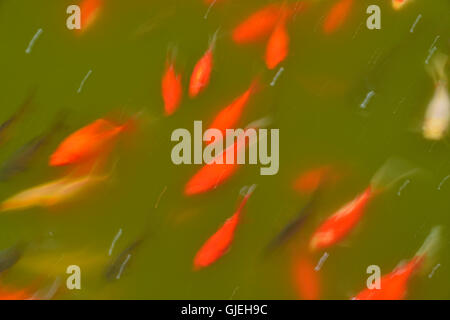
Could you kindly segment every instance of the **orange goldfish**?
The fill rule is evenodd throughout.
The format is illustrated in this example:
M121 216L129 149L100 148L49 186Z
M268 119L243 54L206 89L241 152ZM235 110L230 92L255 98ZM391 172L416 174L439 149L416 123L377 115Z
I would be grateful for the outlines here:
M270 37L267 45L265 59L266 65L269 69L273 69L280 63L285 60L288 54L289 48L289 36L286 27L287 13L283 12L280 17ZM286 11L286 9L282 9L282 11Z
M219 259L229 248L233 240L235 231L240 220L241 213L247 201L254 189L253 185L248 191L235 213L225 222L223 226L218 229L202 246L195 256L193 264L195 271L210 265Z
M392 0L392 5L395 10L399 10L403 8L403 6L410 2L409 0Z
M99 119L69 135L57 148L55 152L51 155L49 163L52 166L60 166L79 163L86 160L89 160L98 156L105 152L117 136L122 132L132 126L133 119L131 119L123 125L116 125L109 121L104 119Z
M164 105L166 115L171 115L175 112L179 105L181 101L182 96L182 92L181 75L175 72L174 64L168 61L165 73L162 80L162 94Z
M271 4L259 10L251 15L234 29L232 37L235 43L242 44L257 41L264 37L268 36L275 26L279 18L280 14L280 5L276 4Z
M293 184L293 189L301 193L311 193L315 191L320 185L329 180L337 180L337 175L333 174L331 166L326 165L317 168L313 168L313 169L307 172L302 174L296 178Z
M325 34L330 34L336 31L340 27L341 27L344 22L348 16L351 8L353 4L354 0L339 0L339 2L334 5L329 12L326 18L323 26L323 30Z
M257 87L258 80L254 80L250 86L242 95L237 98L229 105L220 111L218 115L214 119L210 127L211 129L213 128L217 129L221 131L223 136L225 136L226 129L233 129L239 120L242 114L243 110L247 104L252 94L255 90L256 85ZM210 143L214 141L210 141Z
M90 25L92 25L98 16L100 9L103 4L103 0L85 0L80 4L81 18L81 30L83 31L87 29Z
M301 256L293 259L292 271L295 287L297 291L299 296L306 300L318 300L320 297L320 280L319 275L309 257Z
M193 195L206 192L216 187L224 182L235 173L239 165L236 160L237 155L246 147L247 143L246 134L250 129L247 129L244 134L240 135L235 143L229 146L220 154L215 157L211 162L204 165L187 183L184 191L186 195ZM226 163L227 153L231 153L232 151L236 159L231 163Z
M207 50L195 66L190 79L189 91L189 95L192 99L195 97L208 86L213 66L213 53L217 37L217 31L211 40L209 46Z
M309 244L311 249L323 249L331 246L340 241L351 232L363 216L366 207L370 200L377 194L401 179L416 172L418 168L412 168L405 162L400 159L391 158L378 170L372 178L368 187L360 194L350 202L346 204L322 223L312 236Z
M380 278L380 288L365 289L355 296L353 299L358 300L403 300L406 296L408 283L412 275L413 275L417 272L419 268L423 267L425 261L432 255L432 251L435 251L440 237L441 229L440 227L434 227L421 248L410 261L399 266L390 273Z
M311 249L324 249L334 244L343 238L352 230L362 217L365 208L372 196L372 190L370 185L363 193L359 195L352 201L341 208L324 222L314 233L310 241L310 245Z

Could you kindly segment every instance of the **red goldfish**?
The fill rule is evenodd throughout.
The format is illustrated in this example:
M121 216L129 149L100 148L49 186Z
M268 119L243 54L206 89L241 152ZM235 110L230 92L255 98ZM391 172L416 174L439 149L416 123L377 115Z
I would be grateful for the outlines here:
M240 219L241 213L247 201L254 189L253 185L248 191L235 213L227 220L221 228L208 239L200 249L195 256L193 264L195 271L210 265L219 259L229 248L234 238L234 234Z
M375 195L387 188L402 178L416 172L418 168L412 168L406 163L400 159L392 158L387 161L375 174L372 178L368 187L352 201L346 204L322 223L322 225L315 231L310 240L310 249L323 249L333 245L341 240L350 233L360 220L364 214L366 206L373 197Z
M369 186L363 193L359 195L352 201L341 208L324 222L314 233L310 241L310 245L311 249L323 249L328 247L339 241L347 235L355 226L361 218L368 202L372 195L372 190Z
M85 30L94 22L98 15L100 11L100 9L103 4L103 0L85 0L80 4L81 18L81 30L83 31Z
M220 154L214 158L211 162L204 165L187 183L184 191L186 195L192 195L206 192L213 189L233 175L238 168L239 165L236 160L237 155L246 147L247 143L246 134L250 129L247 129L243 134L239 136L236 142L228 147ZM230 153L233 152L235 159L232 163L226 163L227 153Z
M257 41L269 35L278 21L280 14L280 5L276 4L270 4L251 15L234 29L232 37L234 42L240 44L252 42Z
M292 270L295 287L297 291L299 296L306 300L318 300L320 297L320 280L318 272L315 270L315 266L309 258L305 256L301 256L293 259Z
M99 119L73 133L62 142L57 148L55 152L51 155L49 164L52 166L61 166L71 164L76 164L86 160L90 160L100 155L107 150L110 145L119 134L132 126L133 119L122 125L116 125L109 121L104 119Z
M410 261L399 266L390 273L380 278L380 289L374 288L371 289L367 288L360 292L354 299L359 300L403 300L406 296L408 283L412 275L414 275L424 264L427 258L428 258L432 255L432 251L435 251L439 240L441 231L440 227L434 227L422 247Z
M293 184L293 189L301 193L311 193L315 191L320 185L331 180L334 181L338 179L338 175L333 172L334 171L331 166L326 165L317 168L313 168L313 169L302 174L296 178Z
M168 61L167 64L165 73L162 80L162 95L164 103L165 112L167 116L171 115L175 112L181 102L182 94L181 74L176 74L174 64Z
M341 27L344 22L348 16L351 8L353 4L354 0L339 0L339 2L334 5L329 12L326 18L324 23L323 28L324 33L329 34L333 33L335 31L340 27Z
M217 37L217 32L213 37L207 50L195 66L190 79L189 91L189 95L192 99L195 97L208 86L213 66L213 53Z
M287 14L286 9L282 9L281 15L270 37L267 45L265 59L266 65L269 69L273 69L287 57L289 49L289 43L290 39L286 29Z
M217 129L221 131L223 136L225 136L226 129L233 129L241 117L242 113L257 85L258 80L254 80L250 86L242 95L237 98L229 105L220 111L218 115L214 119L210 127Z

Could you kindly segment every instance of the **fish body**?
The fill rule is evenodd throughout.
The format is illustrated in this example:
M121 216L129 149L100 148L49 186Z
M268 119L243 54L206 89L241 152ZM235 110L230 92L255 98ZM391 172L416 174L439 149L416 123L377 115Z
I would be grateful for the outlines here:
M394 10L399 10L403 8L404 6L410 2L410 0L392 0L392 6Z
M355 0L339 0L330 10L325 19L324 25L323 26L323 30L325 34L329 34L333 33L339 29L343 25L345 21L348 17L353 4Z
M106 179L106 176L99 176L90 175L74 178L66 177L22 191L2 202L0 209L2 211L22 210L33 207L51 207L65 202L81 193L90 187L94 186Z
M182 96L182 92L181 75L175 72L175 68L173 63L168 62L165 73L162 80L162 95L164 103L165 114L168 116L173 114L176 111L180 104Z
M311 261L310 257L304 256L300 256L294 258L292 265L292 272L294 283L294 285L298 295L302 298L306 300L319 300L321 292L320 285L320 280L318 272L315 270L315 266Z
M221 257L225 254L231 245L234 238L234 235L239 222L242 211L251 193L251 190L244 198L235 213L228 219L226 221L203 245L194 257L194 263L193 261L194 270L198 270L206 267L217 261Z
M276 24L279 18L281 6L277 4L271 4L259 10L251 15L235 28L232 35L233 41L238 44L242 44L254 42L259 40L267 36L269 36Z
M423 136L427 139L436 141L442 139L447 132L450 121L450 99L448 91L448 80L444 70L448 60L448 57L441 53L436 54L427 70L431 75L435 82L435 90L432 98L428 106L425 114L425 118L423 126Z
M267 45L265 59L266 65L268 69L273 69L278 66L281 62L285 60L288 54L289 49L289 45L290 39L288 34L286 25L287 19L287 12L283 12L278 20L270 37ZM282 9L282 11L286 11L286 9Z
M255 80L247 90L233 101L232 103L220 111L214 119L211 124L209 128L212 129L216 129L221 130L222 136L226 137L226 129L234 129L241 117L244 109L247 105L253 92L255 91L257 80Z
M80 3L81 18L81 30L84 31L88 29L94 22L97 18L100 12L100 10L103 4L103 0L85 0Z
M333 245L343 239L356 225L364 214L365 208L372 196L372 188L369 186L364 192L359 195L353 200L342 207L335 213L328 218L313 234L310 241L310 249L324 249Z
M235 173L239 166L236 160L237 155L245 149L246 145L245 133L239 137L235 143L226 148L223 152L214 158L211 162L204 165L187 183L184 190L185 194L189 196L206 192L211 190L223 183ZM227 153L230 153L234 151L235 161L232 163L226 163Z
M94 158L100 155L104 152L108 150L115 138L128 127L130 123L128 122L122 125L116 125L109 121L104 119L100 119L78 130L65 139L57 148L50 158L49 164L52 166L62 166L72 164L76 164L86 160Z

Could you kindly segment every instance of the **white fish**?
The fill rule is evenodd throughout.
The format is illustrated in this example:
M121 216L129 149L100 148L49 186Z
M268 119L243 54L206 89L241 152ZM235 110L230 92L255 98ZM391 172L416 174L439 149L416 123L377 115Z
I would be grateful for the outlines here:
M439 140L443 138L448 128L450 120L450 100L448 90L448 82L445 73L445 68L448 58L445 54L436 54L430 66L429 71L434 79L436 88L433 96L427 108L423 128L423 134L426 139L433 140Z

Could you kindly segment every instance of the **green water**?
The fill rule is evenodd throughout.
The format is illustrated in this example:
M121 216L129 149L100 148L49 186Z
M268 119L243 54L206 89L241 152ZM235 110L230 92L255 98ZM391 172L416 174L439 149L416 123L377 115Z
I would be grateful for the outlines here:
M450 299L449 241L450 211L450 183L439 185L450 172L450 146L448 138L436 143L424 140L419 129L426 106L433 93L433 83L423 67L434 40L439 50L448 54L450 42L449 0L414 1L399 12L394 12L387 0L357 0L343 28L328 37L321 32L321 22L335 0L312 1L310 8L289 24L291 43L289 58L281 65L285 68L274 86L267 86L255 95L242 120L242 125L266 116L272 116L271 128L280 128L280 170L276 176L260 176L258 166L245 166L225 184L206 194L188 198L183 195L183 187L200 166L175 166L171 161L171 132L178 127L192 129L194 120L209 121L226 104L245 89L257 73L270 82L278 70L266 71L263 59L264 45L237 46L231 40L231 29L269 0L223 0L211 9L208 19L203 18L208 7L200 0L106 1L98 18L81 37L66 28L66 7L76 1L32 0L5 0L0 2L1 75L0 80L0 118L3 122L15 112L33 86L37 89L31 110L10 131L10 138L1 146L0 161L4 161L22 145L51 126L60 110L69 110L65 126L33 161L29 170L0 185L0 198L4 199L22 190L61 176L65 171L48 167L48 157L62 139L75 130L115 110L130 115L141 110L149 120L138 132L131 145L120 145L116 156L119 160L110 182L74 204L52 209L32 209L2 214L0 218L0 248L6 248L20 241L30 241L29 248L17 264L2 275L1 282L11 287L23 288L43 276L46 282L60 276L64 288L67 265L79 265L81 269L81 290L63 290L55 297L63 299L127 298L138 299L297 299L291 278L289 254L282 248L269 258L263 259L261 254L265 247L309 200L291 189L293 178L298 174L320 164L339 164L346 168L344 178L323 196L319 210L301 230L297 241L300 248L321 221L364 189L373 174L387 158L397 155L426 170L426 175L409 178L409 183L398 193L405 179L370 203L363 220L344 242L327 250L329 255L320 272L323 299L347 299L364 288L367 279L366 268L372 264L380 265L383 274L390 272L400 261L413 256L433 226L442 225L445 230L441 249L433 265L441 264L430 279L428 273L416 275L410 283L408 299ZM194 64L206 49L209 39L220 26L211 84L199 98L191 100L184 96L180 109L170 118L164 117L160 85L168 48L177 46L177 64L183 75L185 87ZM259 185L248 203L231 250L214 265L199 272L192 272L192 258L203 243L235 211L241 187L255 183ZM104 269L111 260L108 251L119 229L123 229L111 255L115 257L148 229L150 235L133 253L119 280L109 282L104 279ZM365 27L366 9L372 3L381 7L381 30L369 30ZM39 28L43 30L28 55L24 51ZM364 109L359 107L370 90L376 93ZM92 70L81 91L77 91L88 70ZM411 33L411 27L420 13L421 18ZM315 263L323 252L312 255Z

